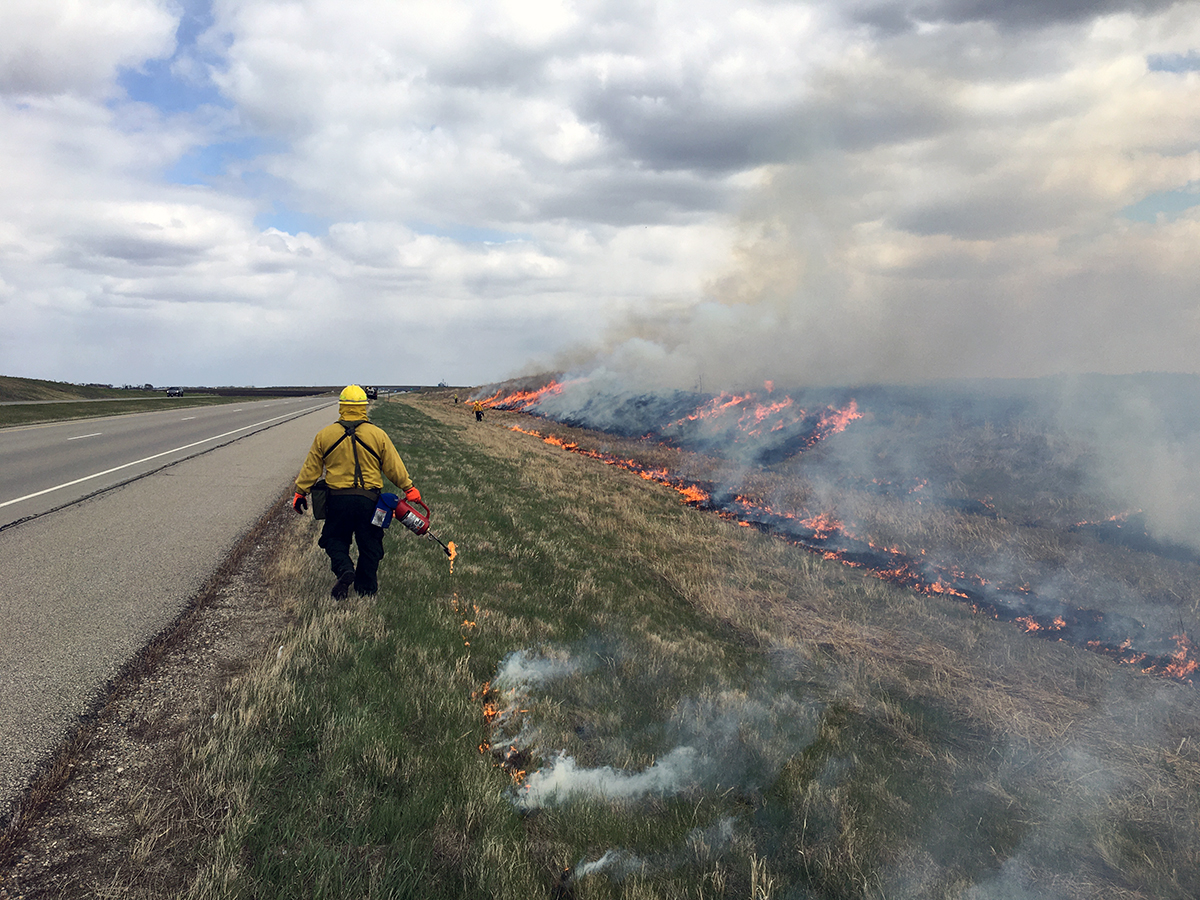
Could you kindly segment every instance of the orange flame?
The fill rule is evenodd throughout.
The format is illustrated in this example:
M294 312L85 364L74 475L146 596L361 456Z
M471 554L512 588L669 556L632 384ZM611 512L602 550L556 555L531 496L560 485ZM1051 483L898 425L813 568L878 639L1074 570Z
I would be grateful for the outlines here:
M825 512L809 518L801 520L801 524L813 530L818 538L827 537L831 534L842 529L842 523Z
M1177 651L1171 655L1173 660L1165 669L1163 673L1176 678L1187 678L1197 671L1200 666L1196 657L1196 649L1194 645L1186 634L1171 636L1177 643Z
M756 393L738 394L722 393L701 406L691 413L671 423L667 428L685 423L717 419L737 415L736 428L748 436L757 437L768 431L778 431L802 421L810 415L806 410L795 407L794 400L789 396L770 402L760 402ZM844 408L829 407L818 417L812 433L812 443L843 431L850 422L863 417L854 399ZM774 391L774 384L768 381L764 386L768 395Z
M858 409L856 400L851 399L848 406L841 410L829 408L818 424L818 429L824 434L833 434L842 432L854 420L860 419L864 416Z
M752 399L755 395L751 394L741 395L731 395L724 392L681 420L694 421L716 417L730 409L741 405Z
M613 465L633 472L643 479L665 485L679 492L687 503L698 504L705 504L711 499L711 495L703 489L672 477L666 468L645 468L634 460L622 458L610 453L582 448L576 442L564 440L552 434L544 435L538 431L514 425L509 428L517 432L541 439L545 443L601 462L607 465Z
M536 404L543 396L560 393L564 386L555 380L551 380L548 384L539 389L531 391L515 391L501 398L502 391L498 391L490 398L480 401L484 407L493 408L503 408L507 410L525 411Z
M1076 527L1084 527L1110 523L1117 524L1119 528L1124 525L1130 517L1141 513L1142 509L1137 509L1115 514L1103 520L1095 521L1084 520L1076 523Z

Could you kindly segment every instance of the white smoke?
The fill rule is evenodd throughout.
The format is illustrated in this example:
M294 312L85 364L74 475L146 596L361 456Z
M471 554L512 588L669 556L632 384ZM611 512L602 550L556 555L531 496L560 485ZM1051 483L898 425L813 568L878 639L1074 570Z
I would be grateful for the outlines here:
M735 820L730 817L724 817L706 827L693 829L689 834L686 841L689 856L693 859L706 861L717 857L732 844L735 834Z
M1195 426L1195 405L1200 396L1200 379L1184 376L1143 376L1109 381L1107 394L1111 399L1102 409L1087 403L1082 387L1064 393L1061 415L1075 431L1087 435L1096 451L1098 480L1127 506L1144 511L1147 528L1156 539L1176 542L1200 551L1200 433Z
M552 650L536 653L525 650L511 652L502 662L491 684L503 696L492 723L494 734L493 746L513 746L524 749L540 739L536 730L527 730L521 713L528 704L531 691L574 674L582 668L582 663L564 652Z
M533 809L564 802L579 796L591 796L613 801L631 801L651 794L671 795L697 785L701 755L694 747L683 746L675 748L642 771L630 773L607 766L580 769L572 757L560 752L548 765L529 775L517 794L517 804L524 809Z
M1046 900L1053 896L1030 887L1030 881L1026 866L1018 856L1004 861L994 875L967 889L963 896L963 900Z
M666 729L676 739L675 746L642 771L624 771L611 766L581 767L570 754L560 750L546 765L530 774L513 798L522 809L535 809L587 796L620 803L631 802L646 796L668 796L719 783L749 786L771 779L785 760L812 741L819 716L818 705L801 702L785 691L761 700L739 691L716 691L704 698L684 697L678 701Z
M591 862L582 862L574 869L573 878L577 879L604 872L609 875L613 880L618 881L638 871L646 869L646 863L636 855L627 851L618 849L606 851L599 859Z
M565 750L560 750L512 791L514 803L524 809L533 809L588 796L622 804L650 795L667 796L717 782L752 785L773 778L782 762L812 741L816 731L820 704L795 698L789 691L775 690L769 680L755 686L754 695L717 686L699 696L678 697L668 720L653 730L664 732L670 749L641 771L625 771L611 766L583 767ZM493 746L529 750L545 759L548 739L536 717L539 690L553 694L556 685L582 672L593 653L576 655L561 649L543 649L537 652L520 650L505 656L492 683L503 695L503 707L493 721ZM749 743L744 739L749 733L755 736Z
M526 692L531 688L571 675L579 669L580 663L566 655L552 652L535 656L526 650L518 650L509 654L500 665L493 683L499 689Z
M682 847L648 858L644 858L624 849L609 849L599 859L590 862L581 861L572 872L572 878L577 879L602 873L617 882L635 873L645 873L697 862L707 863L721 856L732 844L735 834L735 820L727 815L705 827L693 829L687 836Z

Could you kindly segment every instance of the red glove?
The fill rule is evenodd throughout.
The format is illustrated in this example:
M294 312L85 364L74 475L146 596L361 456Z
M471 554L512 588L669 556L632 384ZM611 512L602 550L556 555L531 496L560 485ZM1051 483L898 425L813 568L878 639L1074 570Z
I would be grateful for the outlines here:
M307 510L308 504L307 498L305 494L298 492L296 492L294 496L292 506L297 513L302 514Z
M409 502L421 501L422 500L420 492L414 485L405 491L405 500Z

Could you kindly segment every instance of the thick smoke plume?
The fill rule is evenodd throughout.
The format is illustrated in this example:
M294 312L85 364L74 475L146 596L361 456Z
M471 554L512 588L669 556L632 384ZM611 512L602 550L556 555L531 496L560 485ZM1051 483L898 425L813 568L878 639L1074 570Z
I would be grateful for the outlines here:
M1062 148L1048 142L1037 101L1035 136L1009 145L1012 134L984 112L968 126L953 93L938 91L941 64L971 46L988 58L970 28L952 40L950 29L923 37L932 46L949 41L927 60L929 81L869 77L849 62L836 62L814 85L812 112L829 125L799 138L747 196L728 248L714 248L711 274L684 299L652 299L590 344L538 364L575 380L544 414L560 418L583 414L597 427L622 426L614 411L641 398L761 390L766 381L791 391L842 387L955 384L974 379L1051 379L1055 385L1041 392L1046 415L1061 414L1060 425L1095 438L1098 456L1091 474L1130 508L1142 510L1155 537L1200 545L1200 436L1177 425L1198 420L1195 387L1178 380L1179 394L1164 394L1162 384L1120 389L1097 419L1081 420L1069 406L1097 384L1091 376L1196 371L1194 300L1199 258L1187 251L1196 238L1195 207L1181 220L1139 225L1120 215L1125 199L1069 189L1050 170L1076 171L1096 148L1091 145ZM908 44L883 39L874 47L884 71L907 71L914 62ZM908 127L892 133L887 114L860 122L854 110L864 103L877 110L908 109ZM1027 51L1026 38L1044 52L1036 27L1004 38ZM1107 95L1082 97L1077 111L1112 100ZM1049 65L1067 69L1079 63L1072 50ZM1081 11L1081 43L1093 40ZM953 162L962 154L972 162L963 170ZM1065 166L1056 154L1078 154ZM1194 162L1185 181L1194 188Z

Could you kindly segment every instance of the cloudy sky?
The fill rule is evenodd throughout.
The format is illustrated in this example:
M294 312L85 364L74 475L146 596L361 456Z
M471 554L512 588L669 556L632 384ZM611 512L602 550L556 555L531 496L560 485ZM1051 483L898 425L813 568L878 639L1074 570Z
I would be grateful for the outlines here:
M487 382L540 366L571 364L643 371L666 383L725 385L771 378L838 381L1090 371L1200 370L1200 3L1108 0L818 0L814 2L450 0L4 0L0 15L0 374L78 381L213 384Z

